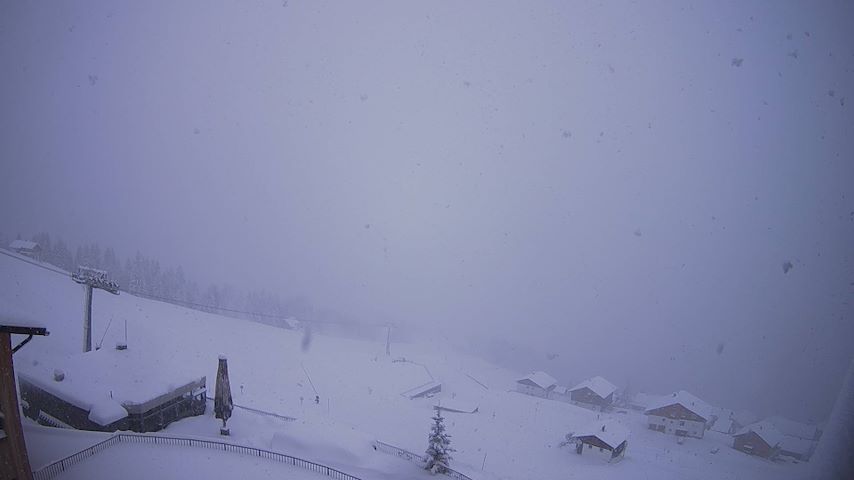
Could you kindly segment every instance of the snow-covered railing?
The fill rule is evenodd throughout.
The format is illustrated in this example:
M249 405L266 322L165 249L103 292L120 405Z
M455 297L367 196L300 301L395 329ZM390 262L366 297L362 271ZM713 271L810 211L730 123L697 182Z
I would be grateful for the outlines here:
M420 466L424 466L427 461L425 457L409 451L380 441L374 441L374 449L384 453L397 456L417 464ZM473 480L472 478L455 470L448 468L444 475L459 480Z
M78 452L46 466L32 473L34 480L49 480L64 472L71 467L96 454L122 441L119 435L115 435L107 439Z
M375 450L392 455L395 455L409 461L423 465L426 464L426 458L420 455L380 441L375 441L374 446Z
M101 442L49 465L33 473L34 480L49 480L64 472L71 467L117 443L127 443L148 444L168 446L183 446L209 449L254 456L290 465L301 468L330 477L336 480L362 480L357 477L345 473L331 467L300 458L276 452L213 440L205 440L201 439L125 433L119 433Z

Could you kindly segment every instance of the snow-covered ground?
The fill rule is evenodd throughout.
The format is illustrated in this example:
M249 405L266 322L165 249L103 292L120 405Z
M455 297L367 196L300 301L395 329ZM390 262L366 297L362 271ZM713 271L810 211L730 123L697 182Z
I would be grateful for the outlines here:
M523 372L510 371L435 344L393 344L391 357L385 355L384 338L373 342L314 335L308 350L301 349L302 333L224 317L123 294L119 297L96 291L93 306L93 338L108 350L124 337L124 324L127 320L129 351L141 352L155 368L167 367L192 377L206 375L211 396L219 354L227 355L234 403L298 418L294 423L237 409L229 422L231 442L277 451L320 462L364 478L425 478L429 475L401 459L373 451L372 440L380 440L420 454L425 450L433 403L444 400L478 407L477 414L445 413L455 452L452 466L475 479L583 478L588 479L773 479L808 478L806 465L776 464L732 450L730 436L713 432L677 445L676 438L646 429L645 417L633 411L609 415L631 431L625 460L609 465L598 455L576 455L571 447L558 447L566 434L589 424L602 414L561 402L532 397L510 391ZM44 323L51 336L34 340L15 355L16 368L22 372L48 372L71 362L70 356L85 355L106 357L119 351L81 353L83 288L64 276L0 255L0 310ZM231 468L243 478L267 478L286 466L264 464L254 459L220 458L216 452L205 450L191 453L123 445L93 458L65 478L108 478L136 471L135 465L158 465L147 477L186 478L197 464L209 465L225 476ZM27 440L35 469L98 441L100 434L27 429ZM169 425L166 434L219 438L219 425L210 408L205 416L186 419ZM401 393L434 379L442 383L442 392L434 398L408 400Z

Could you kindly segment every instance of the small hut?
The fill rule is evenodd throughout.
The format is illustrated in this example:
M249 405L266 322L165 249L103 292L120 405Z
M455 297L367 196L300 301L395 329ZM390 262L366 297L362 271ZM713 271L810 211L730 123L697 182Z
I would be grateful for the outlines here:
M610 420L599 421L573 434L572 437L575 441L576 445L576 453L580 455L584 452L585 448L590 452L594 452L607 457L609 463L619 461L624 457L627 446L628 430L617 422Z

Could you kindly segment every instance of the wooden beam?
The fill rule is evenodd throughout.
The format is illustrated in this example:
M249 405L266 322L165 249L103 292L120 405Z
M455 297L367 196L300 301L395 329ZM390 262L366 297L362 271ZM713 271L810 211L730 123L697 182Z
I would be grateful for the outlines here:
M11 479L22 480L32 480L32 473L27 452L20 416L17 397L17 392L12 355L11 336L9 332L1 331L0 336L0 385L4 386L0 391L0 409L4 414L4 429L7 437L0 442L0 468L4 472L8 467L12 475Z

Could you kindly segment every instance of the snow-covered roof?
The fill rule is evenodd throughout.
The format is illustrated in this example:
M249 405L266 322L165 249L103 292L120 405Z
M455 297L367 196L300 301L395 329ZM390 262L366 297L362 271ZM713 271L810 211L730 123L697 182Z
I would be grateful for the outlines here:
M517 383L526 383L526 381L530 382L541 388L546 389L555 385L557 381L552 377L544 372L540 371L536 371L518 380L517 379Z
M402 393L401 395L408 398L412 399L427 395L427 394L441 391L442 384L439 382L434 380L415 387Z
M15 250L32 250L39 246L36 242L26 240L22 240L18 239L10 242L9 248Z
M816 438L818 427L814 425L810 425L777 416L772 416L767 419L781 432L785 435L811 440Z
M595 436L610 446L612 449L615 448L628 439L629 432L627 428L613 420L603 420L592 423L573 433L573 437L580 437Z
M176 367L172 357L165 355L158 355L154 352L148 353L143 349L132 347L121 351L109 348L62 357L52 362L40 362L37 366L25 362L17 369L20 377L43 390L91 413L95 422L117 415L118 411L113 403L133 412L150 407L147 403L188 389L193 390L203 377L190 374ZM63 381L54 381L54 369L64 372Z
M617 387L602 377L600 376L595 376L582 382L569 390L572 391L576 391L584 388L588 388L599 396L605 398L617 390Z
M710 421L713 414L713 407L687 391L681 390L670 395L662 397L648 406L647 411L658 409L672 405L679 404L703 418L707 421Z
M769 446L774 447L778 445L783 441L784 435L777 430L772 423L764 419L763 421L752 424L743 428L734 434L736 436L744 435L752 431L761 437Z
M733 420L738 424L742 426L751 425L749 424L756 423L760 418L754 413L747 410L738 410L733 413Z
M815 447L815 442L810 440L788 436L784 434L780 444L781 450L788 452L799 454L805 457L809 457L812 453Z

